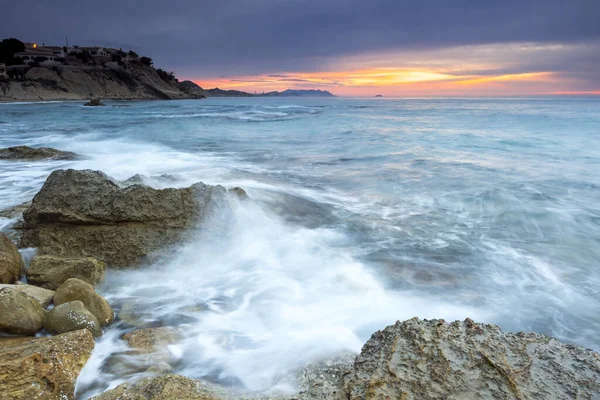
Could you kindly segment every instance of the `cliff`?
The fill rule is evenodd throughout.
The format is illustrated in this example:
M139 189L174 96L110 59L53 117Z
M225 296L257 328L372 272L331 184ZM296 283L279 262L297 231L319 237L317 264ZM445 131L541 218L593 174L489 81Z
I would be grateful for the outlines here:
M178 82L174 79L167 80L160 76L157 70L151 66L140 63L129 63L123 66L112 67L102 66L73 66L63 65L50 68L44 67L35 67L30 69L19 79L11 79L0 81L0 101L81 100L93 98L112 99L177 99L200 98L205 97L203 89L191 82Z

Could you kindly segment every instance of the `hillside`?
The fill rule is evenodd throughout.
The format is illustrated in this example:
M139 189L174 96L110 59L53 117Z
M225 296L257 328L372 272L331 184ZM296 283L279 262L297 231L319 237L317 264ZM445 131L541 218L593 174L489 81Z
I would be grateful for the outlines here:
M205 90L208 97L337 97L328 91L320 90L298 90L288 89L282 92L276 91L258 94L254 94L236 90L224 90L217 88Z

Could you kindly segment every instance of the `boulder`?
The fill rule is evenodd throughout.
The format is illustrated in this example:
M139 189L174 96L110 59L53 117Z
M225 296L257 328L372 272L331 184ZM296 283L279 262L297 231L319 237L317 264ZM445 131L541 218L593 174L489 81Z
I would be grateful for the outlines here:
M86 308L95 316L102 327L111 323L115 319L114 311L106 300L95 292L93 287L88 283L75 278L71 278L64 282L56 291L54 297L54 302L55 306L75 301L81 301Z
M23 261L19 252L15 245L4 233L0 233L0 284L11 284L15 282L20 278L23 265Z
M399 322L373 334L356 359L352 372L345 377L344 399L482 399L591 399L600 398L600 354L578 346L562 344L553 338L533 333L504 333L497 326L476 323L468 319L463 322L457 321L449 324L441 320L420 320L416 318L403 322Z
M104 102L103 104L99 99L93 99L89 101L85 103L84 102L84 106L105 106Z
M222 397L218 397L202 382L190 379L179 375L171 374L156 377L143 379L135 384L126 383L92 398L92 400L170 400L174 399L183 400L217 400Z
M0 289L0 333L20 335L34 335L41 330L44 316L44 311L41 306L37 301L20 291L10 288L5 287Z
M38 148L34 148L27 146L15 146L12 147L0 149L0 159L19 160L27 160L31 161L40 160L76 160L84 158L80 155L72 152L58 150L56 149L44 147Z
M0 289L5 288L10 288L16 290L25 294L37 301L43 308L47 308L52 302L54 295L54 291L42 288L35 286L23 284L11 285L4 284L0 284Z
M0 339L0 395L1 399L24 400L36 399L41 400L66 400L75 398L74 393L76 380L81 370L90 356L94 347L93 335L87 330L81 330L52 337L36 338Z
M57 170L50 175L41 189L34 198L31 206L24 214L24 231L20 243L21 247L37 247L40 254L48 254L66 257L92 257L104 261L111 267L126 267L135 266L148 261L165 249L181 241L193 237L193 230L213 212L227 192L223 187L197 183L188 188L159 190L143 185L133 185L123 188L116 182L101 172L88 170Z
M177 342L179 338L177 330L171 327L160 327L154 328L141 329L128 333L123 336L123 339L127 341L130 346L138 350L151 351L157 348L166 346Z
M89 329L92 333L94 337L98 337L102 335L102 331L99 323L97 319L90 311L85 308L84 304L80 301L72 301L58 305L47 313L43 321L43 327L47 332L55 335L85 329Z
M228 192L238 197L238 198L243 200L248 198L248 196L245 190L239 187L233 187L235 188L228 189Z
M64 258L46 255L37 255L31 261L30 266L26 274L28 282L34 285L52 290L56 290L60 285L70 278L77 278L93 285L100 283L104 278L106 266L104 262L95 259L91 257L81 258Z

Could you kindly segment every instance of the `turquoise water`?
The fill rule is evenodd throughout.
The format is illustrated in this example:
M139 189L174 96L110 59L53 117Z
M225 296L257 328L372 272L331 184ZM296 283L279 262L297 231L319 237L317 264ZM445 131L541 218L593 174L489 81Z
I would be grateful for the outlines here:
M137 173L147 175L146 183L156 187L184 186L197 181L245 188L253 201L236 205L230 230L219 243L206 237L186 248L171 262L142 271L110 276L101 290L117 308L125 298L135 297L148 304L154 324L166 324L193 304L208 304L211 311L180 320L189 333L183 346L172 350L179 361L177 372L196 377L203 376L260 390L283 385L284 375L306 362L342 350L357 351L371 333L398 319L414 317L455 319L468 317L513 331L534 331L600 350L600 300L600 99L586 98L396 100L392 99L245 99L225 98L196 101L108 102L105 108L84 108L80 103L0 104L0 147L15 145L49 146L85 154L89 160L70 162L0 162L0 209L31 199L53 168L95 168L123 180ZM128 328L117 324L98 345L94 360L80 384L80 391L90 394L102 386L98 381L116 383L123 378L103 366L108 356L123 348L117 336ZM157 178L161 174L172 174L171 180Z

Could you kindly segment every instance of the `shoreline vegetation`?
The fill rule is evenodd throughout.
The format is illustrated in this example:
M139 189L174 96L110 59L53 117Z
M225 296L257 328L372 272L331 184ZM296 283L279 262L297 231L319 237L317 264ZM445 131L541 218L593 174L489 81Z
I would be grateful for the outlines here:
M173 73L155 67L152 58L138 55L135 51L98 46L86 47L75 46L69 47L38 45L34 43L24 43L14 38L0 40L0 102L55 101L102 99L108 100L183 99L202 99L208 97L334 97L330 92L319 90L286 90L282 92L250 93L232 90L222 90L218 88L206 90L191 81L179 81Z
M86 394L75 393L77 379L94 349L95 340L116 324L127 330L121 338L129 356L142 360L133 372L123 376L124 383L110 390L95 387L96 400L139 399L208 399L293 399L318 400L481 398L512 399L592 399L600 397L600 355L594 351L539 334L502 332L497 326L467 320L448 323L443 320L423 320L416 318L397 323L373 334L358 354L343 354L314 362L296 371L290 379L299 392L253 393L203 380L196 380L175 374L178 365L167 355L166 348L187 338L185 324L172 323L157 327L140 327L139 309L151 312L142 304L111 304L93 289L103 281L107 271L129 268L142 268L170 255L170 249L179 244L186 243L213 213L227 214L230 206L254 201L243 188L197 183L186 188L158 190L145 185L141 175L120 182L99 171L59 169L52 172L32 201L0 212L0 217L12 219L6 234L0 232L0 393L7 399L73 399ZM0 158L7 161L80 159L85 156L53 149L21 146L0 150ZM38 253L29 261L22 257L17 248L36 248Z

